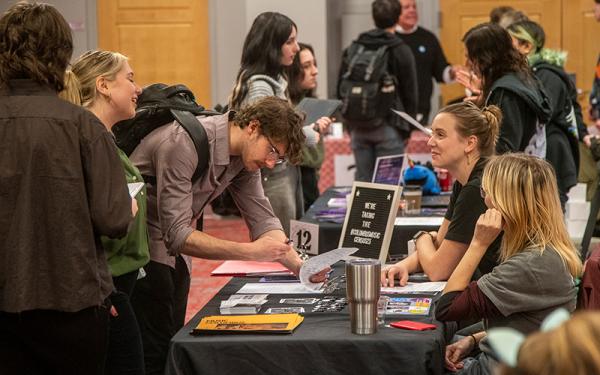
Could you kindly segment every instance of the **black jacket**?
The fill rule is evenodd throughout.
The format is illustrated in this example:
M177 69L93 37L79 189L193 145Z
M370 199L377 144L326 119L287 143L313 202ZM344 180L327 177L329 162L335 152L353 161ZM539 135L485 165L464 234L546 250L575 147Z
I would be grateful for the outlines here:
M485 104L498 106L502 111L503 118L496 150L498 154L520 151L529 151L528 146L536 133L538 123L545 124L550 118L552 111L549 101L541 85L537 80L527 84L515 74L511 73L500 78L493 84Z
M540 80L544 86L551 102L553 111L550 119L547 124L546 130L548 146L547 153L547 160L554 166L560 191L565 192L577 183L577 176L579 165L579 140L577 128L584 127L581 109L577 101L577 94L576 89L562 68L545 62L541 62L532 66L533 72Z

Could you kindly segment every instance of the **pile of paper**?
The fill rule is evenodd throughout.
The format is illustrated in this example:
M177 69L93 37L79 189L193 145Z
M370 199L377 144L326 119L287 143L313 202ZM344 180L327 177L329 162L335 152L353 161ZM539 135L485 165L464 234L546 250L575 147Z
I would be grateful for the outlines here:
M230 296L228 300L221 301L220 309L220 313L225 315L238 314L257 314L263 304L267 302L268 294L257 294L249 295L235 294Z

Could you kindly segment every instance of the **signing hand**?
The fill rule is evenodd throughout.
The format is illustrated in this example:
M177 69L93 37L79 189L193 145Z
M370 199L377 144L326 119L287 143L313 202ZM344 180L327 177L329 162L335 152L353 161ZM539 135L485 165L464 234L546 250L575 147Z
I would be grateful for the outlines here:
M496 209L492 208L489 209L483 214L478 219L473 237L473 242L476 243L485 249L487 249L491 243L495 240L502 230L503 226L503 219L501 213Z
M387 286L392 287L394 286L394 280L396 276L399 280L399 286L405 286L408 281L409 273L407 269L401 261L391 266L384 268L381 272L381 285L385 287Z
M462 359L466 357L474 348L474 342L471 336L468 336L461 339L454 343L447 346L445 353L445 364L446 368L452 372L456 372L463 368L463 363Z
M294 251L291 245L275 239L269 236L264 236L249 244L252 260L259 261L279 261L284 259L289 253Z

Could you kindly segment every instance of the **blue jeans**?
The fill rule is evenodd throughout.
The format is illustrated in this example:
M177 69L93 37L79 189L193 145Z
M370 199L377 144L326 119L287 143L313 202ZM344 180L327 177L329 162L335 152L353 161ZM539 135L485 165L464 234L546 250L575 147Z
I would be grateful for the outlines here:
M397 130L389 126L385 125L378 128L366 131L362 129L356 129L351 131L351 144L355 158L356 170L355 181L365 181L370 182L372 179L376 158L382 156L401 154L404 152L404 141Z

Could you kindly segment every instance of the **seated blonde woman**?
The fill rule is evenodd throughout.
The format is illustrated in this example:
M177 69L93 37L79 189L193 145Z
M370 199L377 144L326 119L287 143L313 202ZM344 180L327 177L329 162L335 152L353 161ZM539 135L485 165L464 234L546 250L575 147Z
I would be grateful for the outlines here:
M478 220L473 238L465 254L452 274L436 307L436 319L443 321L456 321L470 319L482 319L485 329L496 327L509 327L526 334L537 330L545 317L558 307L573 311L576 305L576 293L575 278L580 276L582 269L581 261L567 233L558 196L556 179L553 169L547 161L523 154L506 154L491 159L484 169L481 191L488 209ZM489 372L494 364L484 352L474 360L462 361L485 336L485 331L466 337L446 348L446 365L449 370L468 374ZM490 244L499 236L504 231L500 252L500 264L476 281L472 281L472 276Z

